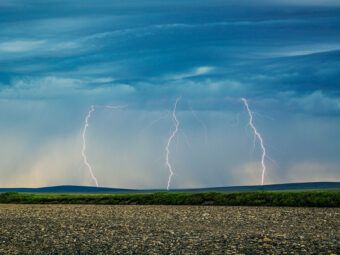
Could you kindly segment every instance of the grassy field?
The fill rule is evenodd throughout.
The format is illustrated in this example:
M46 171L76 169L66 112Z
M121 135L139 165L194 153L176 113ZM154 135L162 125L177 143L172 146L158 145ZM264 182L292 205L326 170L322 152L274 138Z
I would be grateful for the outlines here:
M213 192L191 193L180 192L176 193L170 192L161 192L142 194L42 194L14 193L12 192L0 194L0 203L31 204L108 204L117 205L121 204L138 205L217 205L240 206L283 206L326 207L340 207L340 190L335 190L319 191L316 190L312 191L282 191L267 192L263 191L259 192L245 192L231 193Z

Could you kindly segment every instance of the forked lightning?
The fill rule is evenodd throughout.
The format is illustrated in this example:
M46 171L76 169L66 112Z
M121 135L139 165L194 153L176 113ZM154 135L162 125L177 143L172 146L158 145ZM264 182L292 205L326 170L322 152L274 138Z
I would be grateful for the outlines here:
M180 99L180 97L178 97L175 102L172 113L172 117L174 125L174 129L169 138L168 139L165 149L166 153L166 164L170 173L168 178L167 189L168 191L170 188L170 186L172 178L174 174L172 165L171 164L169 159L170 153L170 147L173 140L175 138L179 128L180 123L179 122L176 115L177 105Z
M249 107L249 106L248 102L246 98L241 98L241 99L244 104L246 109L249 116L249 121L248 123L254 133L254 139L258 139L262 152L261 158L262 172L261 182L262 186L264 184L264 180L266 169L265 158L266 160L266 149L264 145L263 139L261 135L256 128L253 122L253 114Z
M124 108L127 106L123 106L117 105L119 106L103 105L105 106L101 105L98 106L91 105L90 109L87 114L85 118L84 125L84 127L82 131L82 142L83 140L81 154L85 165L88 169L91 177L93 180L96 186L98 187L98 181L93 171L92 167L88 161L86 153L87 146L86 139L86 135L87 129L89 126L89 122L93 113L95 112L96 108L97 107L102 107L110 109L119 109Z

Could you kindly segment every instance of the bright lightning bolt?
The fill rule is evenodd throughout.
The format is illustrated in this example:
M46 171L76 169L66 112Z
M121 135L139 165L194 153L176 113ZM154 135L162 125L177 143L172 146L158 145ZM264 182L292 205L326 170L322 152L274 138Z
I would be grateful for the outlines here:
M86 152L86 132L89 125L89 121L93 112L95 111L95 108L92 104L88 113L85 118L85 122L84 127L82 132L82 136L83 144L81 153L83 158L84 163L88 169L90 173L91 177L95 183L97 187L99 186L98 183L97 179L94 174L92 168L87 159Z
M266 149L264 145L263 139L261 135L257 130L253 122L253 114L249 107L249 106L248 102L246 98L241 98L241 99L245 106L249 116L249 125L252 129L253 130L255 139L257 138L259 140L262 151L261 159L262 171L262 186L264 183L264 178L266 170L265 158L267 157L266 154Z
M177 106L178 102L180 99L180 97L178 97L175 102L172 113L172 118L174 123L174 127L175 127L173 131L168 139L165 149L166 153L166 164L170 173L169 178L168 176L167 190L169 190L172 178L172 177L174 174L172 166L169 159L170 153L170 147L173 140L175 138L179 128L180 123L179 122L176 115Z
M95 183L97 187L99 186L98 183L96 176L94 174L92 167L88 161L87 159L86 150L87 146L86 141L86 135L87 129L89 126L89 122L92 115L95 111L95 106L93 105L91 105L90 109L88 112L88 113L85 118L84 127L82 133L82 141L83 141L81 153L83 158L83 161L90 173L91 177ZM102 107L110 109L121 109L126 107L126 105L121 106L121 105L116 106L108 105L100 105L96 107Z

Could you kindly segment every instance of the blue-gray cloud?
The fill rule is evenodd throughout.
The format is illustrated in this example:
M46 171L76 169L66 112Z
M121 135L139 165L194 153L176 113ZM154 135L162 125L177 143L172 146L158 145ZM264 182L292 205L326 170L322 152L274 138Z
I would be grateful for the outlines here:
M278 162L278 166L272 166L272 181L303 180L302 174L294 179L291 173L310 165L314 177L331 179L339 176L338 168L340 163L336 156L340 150L336 142L339 138L340 100L340 6L338 1L303 1L259 0L248 3L237 1L172 1L166 4L153 0L115 2L105 1L75 1L5 0L0 3L0 128L7 147L6 158L0 165L4 175L13 178L2 185L14 184L18 174L24 174L25 167L32 179L30 185L51 184L48 177L34 181L33 177L43 173L42 168L53 161L53 155L64 157L62 146L76 161L79 147L78 135L86 111L91 104L122 103L130 106L126 113L120 112L115 121L107 119L106 114L98 113L92 136L98 138L92 145L103 149L91 152L102 176L109 173L113 164L120 181L108 181L106 185L135 186L160 186L157 182L166 172L162 163L162 148L170 123L166 118L141 136L136 135L142 127L165 115L177 96L182 95L179 115L184 125L175 157L184 179L178 186L217 185L245 183L243 179L256 165L256 157L247 152L251 138L244 131L246 121L239 98L246 97L257 112L256 119L265 137L272 155ZM61 175L52 175L61 182L75 182L75 175L66 175L75 165L66 160L57 167L65 167ZM25 156L22 164L14 163L16 150ZM199 148L207 132L210 136L209 143ZM194 109L206 127L191 114ZM114 160L110 160L110 150L118 153ZM151 176L143 183L135 183L144 176ZM314 174L324 166L327 173ZM122 161L129 151L132 160ZM303 134L303 128L308 128L312 132ZM193 147L184 142L188 137ZM115 132L110 141L110 132Z

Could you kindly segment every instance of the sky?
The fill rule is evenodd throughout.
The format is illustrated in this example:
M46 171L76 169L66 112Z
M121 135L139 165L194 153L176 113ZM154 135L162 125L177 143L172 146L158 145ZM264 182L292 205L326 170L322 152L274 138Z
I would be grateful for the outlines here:
M36 187L56 185L95 185L81 155L84 121L92 104L95 108L86 131L86 155L100 186L127 188L166 188L169 172L165 161L167 140L175 128L171 113L176 99L180 97L176 113L179 123L179 130L170 147L169 159L174 170L171 188L185 188L261 184L261 147L254 139L247 113L241 98L247 98L254 115L254 123L261 134L267 150L265 184L293 182L328 181L340 181L340 2L336 0L284 0L224 1L216 0L202 1L186 0L162 1L150 0L126 1L0 0L0 187ZM105 108L105 104L125 106L119 109Z

